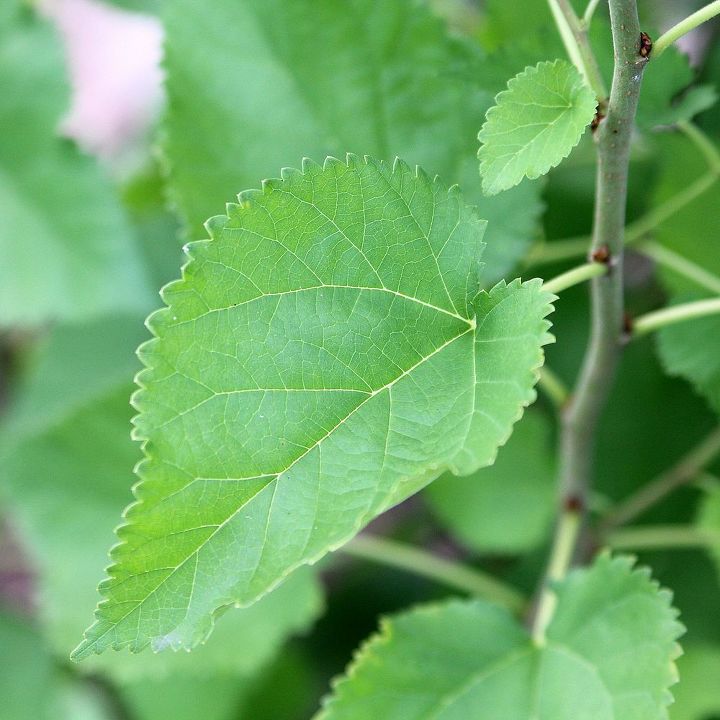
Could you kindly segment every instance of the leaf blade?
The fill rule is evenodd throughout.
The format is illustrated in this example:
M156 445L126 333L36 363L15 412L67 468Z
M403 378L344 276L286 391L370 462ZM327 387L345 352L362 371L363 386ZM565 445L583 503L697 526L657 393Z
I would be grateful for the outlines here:
M108 646L130 645L136 651L152 641L191 647L208 635L217 607L254 602L301 564L312 563L348 540L375 516L420 489L447 467L463 470L489 463L534 394L534 386L546 343L551 297L537 282L503 284L477 295L477 266L483 226L457 192L398 162L392 171L374 160L349 158L347 163L306 164L303 172L285 171L282 181L266 181L262 192L244 193L226 217L208 223L213 240L193 245L182 278L162 293L168 307L154 314L148 323L156 337L140 349L147 368L138 375L136 437L144 441L146 459L139 467L138 502L129 508L102 592L107 597L76 658ZM169 609L148 617L155 606Z
M517 75L508 82L508 88L496 96L496 104L488 111L485 122L478 136L481 143L478 153L484 193L492 195L517 185L525 177L534 179L543 175L562 161L577 144L595 112L596 100L575 68L563 61L541 62Z
M448 720L482 716L488 720L522 720L530 716L545 720L585 719L608 720L619 717L665 717L669 686L676 680L673 661L679 652L675 641L681 630L667 593L661 592L642 570L632 570L630 559L600 557L591 568L573 571L559 587L558 607L544 647L534 646L526 632L503 610L479 601L454 601L412 610L384 623L382 631L364 646L316 718L320 720L358 720L378 714L389 720L418 720L429 717ZM633 651L642 653L644 664L633 663ZM596 642L602 632L603 642Z

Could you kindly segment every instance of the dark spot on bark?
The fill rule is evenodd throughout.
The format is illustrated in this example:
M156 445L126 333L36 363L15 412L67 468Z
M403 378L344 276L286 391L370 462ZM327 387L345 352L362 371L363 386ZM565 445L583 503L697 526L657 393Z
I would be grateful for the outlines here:
M649 35L644 32L640 32L640 42L639 53L641 57L645 58L649 58L651 51L652 51L653 43Z
M591 261L604 264L609 265L611 258L611 252L607 244L604 244L598 248L591 253Z

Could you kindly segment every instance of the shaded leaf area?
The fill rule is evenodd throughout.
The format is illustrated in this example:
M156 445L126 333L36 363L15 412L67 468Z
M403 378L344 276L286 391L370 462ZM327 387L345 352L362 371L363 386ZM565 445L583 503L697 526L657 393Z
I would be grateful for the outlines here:
M147 369L138 376L136 436L144 441L146 459L137 470L142 480L115 549L96 623L76 653L79 658L110 647L192 647L208 635L216 609L234 603L247 604L262 596L301 564L314 562L348 540L373 518L422 488L446 469L467 474L492 461L525 407L535 398L534 386L548 336L551 297L538 281L505 283L478 293L478 265L483 225L459 194L398 162L392 170L374 160L349 157L347 163L328 161L324 167L308 164L239 197L241 202L207 224L212 240L191 245L182 279L164 288L166 307L150 317L149 325L156 337L139 350Z
M689 381L699 394L706 398L711 408L720 414L720 315L713 315L706 317L693 319L661 328L657 335L657 346L661 361L668 374L681 377ZM684 295L676 298L676 303L689 302L700 299L698 296Z
M539 408L528 411L508 442L500 451L494 464L465 477L455 477L447 473L427 489L424 496L444 527L469 548L480 553L519 553L534 549L545 541L555 513L556 505L554 445L552 438L552 422Z
M431 717L440 720L460 720L478 716L491 720L525 720L530 717L540 720L613 720L617 718L668 718L666 707L673 699L668 690L678 677L673 662L680 652L676 641L682 631L668 591L660 590L644 569L633 569L630 558L600 556L590 568L574 571L557 587L558 605L543 646L534 645L524 628L503 611L480 601L455 601L417 609L386 621L380 633L363 646L344 678L338 681L317 720L363 720L379 713L388 720L411 720Z
M708 550L716 568L716 576L720 582L720 480L708 479L703 485L703 495L700 503L696 520L697 527L708 534Z
M0 697L2 701L2 716L4 720L112 720L112 715L100 696L90 686L86 686L63 674L55 663L42 635L27 619L0 613L0 644L4 659L2 672L0 676Z
M597 102L592 92L574 66L557 59L555 62L543 62L527 68L508 82L507 88L497 96L495 105L488 110L487 118L478 136L481 144L478 154L484 193L492 195L517 185L525 177L535 179L546 173L564 159L577 144L594 116Z
M663 221L652 233L652 237L666 248L698 266L707 273L715 276L720 285L720 204L717 200L720 186L716 180L692 201ZM656 184L652 195L653 205L659 206L690 187L708 171L707 161L687 138L679 134L662 134L654 138L653 147L656 153ZM663 266L658 272L667 289L674 295L684 293L696 293L702 289L693 281Z
M113 538L112 529L129 497L138 450L130 438L130 379L138 364L132 350L144 333L139 317L107 317L92 324L58 327L31 360L29 369L0 435L0 454L4 470L4 498L37 572L37 588L40 620L51 650L64 659L73 648L97 600L96 583L107 563L107 549ZM272 658L287 635L306 628L320 612L323 602L312 572L296 574L287 584L250 609L228 611L220 621L222 632L194 655L172 653L134 658L119 655L92 661L84 670L100 669L122 683L180 673L190 676L227 675L230 679L253 674Z
M712 720L720 715L720 687L716 681L720 674L720 647L705 643L683 646L683 655L677 660L681 681L673 690L675 701L671 709L672 720Z
M343 158L348 151L391 160L397 155L450 183L460 182L467 198L489 222L483 284L488 287L509 272L536 236L540 211L539 186L524 184L497 204L482 197L475 158L477 132L495 93L504 87L510 71L489 78L484 54L474 42L449 36L443 25L424 5L408 0L367 1L301 0L291 3L280 0L224 0L214 3L212 14L192 0L178 0L165 6L168 107L164 151L170 167L170 186L176 205L187 222L190 240L205 236L201 224L218 209L218 201L277 173L278 167L297 166L304 155L319 161L327 155ZM243 42L238 42L228 28L242 28Z
M666 220L654 230L653 239L677 256L677 262L690 262L702 273L704 285L686 274L680 274L665 263L657 268L658 275L672 297L672 304L706 297L716 288L720 288L720 207L717 201L719 185L716 181L707 185L704 192ZM716 412L720 412L720 321L714 316L692 320L661 329L656 340L661 361L668 373L688 380ZM708 173L706 160L686 137L678 135L667 135L656 138L655 144L659 154L658 163L660 170L653 196L655 205L660 206L690 188Z
M136 720L156 720L161 717L176 720L234 720L306 720L316 701L315 679L308 667L308 658L291 647L285 649L275 660L253 679L223 674L200 676L196 673L180 671L149 682L140 678L133 680L122 687L121 692L125 703Z
M62 53L49 27L34 18L29 9L16 0L8 0L0 14L0 33L9 39L0 48L0 85L4 88L0 102L0 200L3 210L3 223L0 232L0 327L42 324L53 319L83 319L113 311L145 311L151 303L147 280L134 235L111 185L93 160L81 154L70 141L58 137L56 128L67 105Z

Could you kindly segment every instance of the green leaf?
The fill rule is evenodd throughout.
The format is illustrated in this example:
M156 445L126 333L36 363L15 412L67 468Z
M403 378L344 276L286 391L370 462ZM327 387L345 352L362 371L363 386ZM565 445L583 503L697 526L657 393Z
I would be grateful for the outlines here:
M99 696L89 684L85 685L70 675L61 672L39 632L27 620L0 612L0 645L3 655L3 667L0 673L0 696L2 703L0 714L3 720L102 720L110 717Z
M477 552L515 553L533 549L546 539L556 509L555 470L553 447L551 442L552 428L547 416L537 409L528 412L505 447L500 450L498 458L492 467L482 469L466 477L455 477L447 473L427 489L425 496L441 522L461 541Z
M68 657L97 600L96 583L107 562L107 546L113 541L112 529L131 492L132 468L137 459L137 447L130 439L130 378L137 364L133 351L144 334L140 318L104 318L91 324L57 327L30 363L31 371L17 390L18 396L0 435L0 454L7 505L36 571L38 611L50 648L62 657ZM101 670L123 682L181 672L186 676L222 674L247 677L270 660L288 635L306 628L322 609L322 596L313 572L305 569L251 608L229 611L219 620L221 632L195 653L146 654L141 658L117 656L94 659L85 670Z
M0 34L4 39L0 52L0 128L0 205L4 209L0 240L0 327L41 324L55 318L76 319L97 316L110 311L145 311L152 302L144 270L130 227L110 184L92 159L81 154L74 145L56 135L56 126L66 107L66 91L62 74L63 62L61 50L49 27L35 19L17 0L8 0L0 14Z
M657 334L657 346L663 366L670 375L682 377L692 383L697 392L704 396L715 411L720 413L720 315L712 315L671 325L660 329ZM690 301L700 296L683 295L676 298L677 302Z
M684 646L682 656L678 660L678 667L682 681L674 690L675 701L672 707L672 720L711 720L720 714L720 684L716 681L720 676L720 648L707 644Z
M237 720L246 716L237 714L252 685L250 681L220 674L208 677L199 677L176 672L166 677L159 678L150 682L141 680L122 686L121 691L125 704L132 713L133 720L157 720L161 718L173 718L173 720L196 720L201 717L205 720Z
M146 459L139 467L138 503L128 509L95 624L75 654L80 658L112 646L193 646L208 634L217 607L254 602L300 564L311 563L346 542L374 517L417 491L448 468L465 474L491 462L524 408L536 397L533 389L548 334L551 295L543 291L539 281L505 283L478 293L477 270L484 224L462 201L461 194L398 162L392 171L381 163L349 156L346 164L329 158L324 167L306 162L303 172L284 170L282 180L265 181L262 191L243 192L239 204L207 223L212 240L191 245L183 279L164 288L166 307L149 318L155 337L139 351L147 367L138 377L136 436L144 441Z
M638 125L645 130L660 125L671 125L682 120L690 120L696 114L712 106L717 100L717 92L713 86L703 85L688 88L694 77L694 73L685 54L671 46L660 56L652 59L643 75L637 118Z
M720 285L720 254L713 239L720 237L720 205L717 201L718 185L717 181L677 212L665 219L653 232L654 239L668 249L698 266L707 273L714 275ZM707 162L697 149L684 135L663 133L654 136L653 141L658 168L655 177L657 184L653 193L653 206L661 206L675 196L685 191L708 172ZM663 266L660 273L663 282L673 295L698 291L699 286L685 276L674 272Z
M673 660L680 652L675 640L682 631L670 602L670 593L659 589L644 570L633 570L630 558L601 556L590 569L573 571L558 588L558 605L543 647L534 645L526 632L505 611L479 601L454 601L410 611L385 622L380 633L365 645L318 716L318 720L365 720L376 716L388 720L418 720L431 717L438 720L464 720L477 717L486 720L645 720L667 718L666 706L672 699L667 689L677 680Z
M701 530L707 532L709 539L707 547L717 570L718 578L720 578L720 481L713 480L703 483L704 494L697 513L696 524Z
M164 153L170 166L170 191L188 226L190 238L203 237L202 222L217 211L218 198L234 197L238 191L275 174L280 166L297 166L301 157L345 156L348 151L391 160L397 155L452 183L460 183L469 203L479 205L481 216L489 219L483 285L490 288L518 262L538 232L541 188L528 183L496 206L481 196L475 157L477 130L499 86L495 77L489 79L484 56L475 43L452 37L423 4L407 0L348 0L342 3L331 0L216 0L212 12L193 0L175 0L165 6L168 107ZM226 29L242 28L243 41L239 43Z
M495 105L488 111L486 120L478 136L481 146L478 155L484 193L492 195L515 186L525 177L534 179L543 175L562 161L578 143L583 133L595 114L596 100L577 70L566 62L558 60L554 62L542 62L533 67L529 67L508 82L508 88L497 96Z

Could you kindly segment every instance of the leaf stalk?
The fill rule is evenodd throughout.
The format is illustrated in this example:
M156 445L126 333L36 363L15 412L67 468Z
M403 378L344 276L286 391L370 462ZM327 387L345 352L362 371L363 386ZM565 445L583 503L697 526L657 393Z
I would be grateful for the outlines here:
M505 607L515 614L521 613L527 604L522 594L513 588L490 575L456 562L442 558L413 546L372 535L363 534L357 536L340 550L351 556L403 570L448 586L467 594L478 596Z
M619 550L652 550L685 548L689 549L706 547L720 544L720 532L698 527L681 525L646 525L648 526L628 527L613 531L607 537L605 542L613 548Z
M544 283L544 289L552 293L556 294L576 285L596 277L606 274L609 268L608 264L596 261L592 261L572 269Z
M599 106L604 109L607 99L607 91L596 59L590 45L585 25L577 16L569 1L570 0L547 0L558 30L569 57L595 94Z
M600 526L606 530L623 525L639 516L677 489L693 481L708 464L714 460L720 453L720 425L696 445L673 466L662 473L655 479L642 487L635 493L609 510Z
M684 303L645 314L634 319L632 333L634 337L640 337L670 325L716 314L720 314L720 297L710 299Z
M682 20L672 27L658 38L654 44L653 51L655 58L660 55L679 38L720 13L720 0L715 0Z

